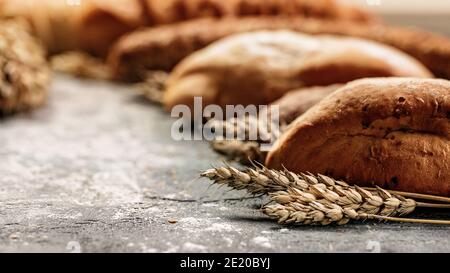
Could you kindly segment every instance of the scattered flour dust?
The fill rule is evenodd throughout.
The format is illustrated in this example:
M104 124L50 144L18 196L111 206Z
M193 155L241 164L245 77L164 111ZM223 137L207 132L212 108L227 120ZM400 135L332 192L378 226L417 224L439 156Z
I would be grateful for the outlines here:
M185 217L187 218L183 218L178 221L179 223L188 225L194 227L196 227L204 224L205 223L205 219L200 219L192 217Z
M266 248L272 248L272 245L267 237L260 236L256 236L258 237L254 237L251 241L253 241L251 242L259 246Z
M211 203L203 203L202 206L205 207L217 207L218 205L219 204Z
M223 239L225 242L227 247L231 247L233 244L233 239L232 239L228 237L224 237Z
M208 248L205 246L189 242L185 242L182 247L182 251L193 252L200 252L204 253L207 252Z
M230 224L225 222L213 223L211 222L218 220L220 221L220 218L211 218L207 219L203 218L185 217L187 218L181 218L178 222L178 223L183 225L183 228L188 229L190 228L195 229L198 233L198 228L200 228L208 232L239 232L241 229L234 226Z
M240 229L233 226L233 225L226 223L214 223L209 227L205 229L206 231L219 232L231 232L236 231L236 232L240 231Z

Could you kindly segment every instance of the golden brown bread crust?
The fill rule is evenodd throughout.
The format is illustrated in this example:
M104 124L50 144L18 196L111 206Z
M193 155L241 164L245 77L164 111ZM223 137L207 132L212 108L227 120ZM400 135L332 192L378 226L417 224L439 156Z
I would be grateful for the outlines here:
M450 79L450 39L444 36L416 29L401 27L391 27L378 24L367 25L341 21L330 21L299 17L291 18L262 17L258 18L225 18L220 20L210 19L200 19L182 23L146 29L126 35L117 42L112 48L108 59L115 72L117 78L128 80L138 80L140 71L144 70L161 69L170 70L181 60L195 51L200 49L217 40L232 34L258 30L272 30L287 29L312 34L327 34L351 36L363 38L387 44L399 49L416 58L424 64L438 77Z
M365 79L352 82L330 95L293 122L288 130L284 133L268 156L266 163L267 167L279 169L283 166L292 171L321 173L362 186L377 185L385 188L413 192L450 196L450 82L445 80L402 78L382 78L378 79Z
M282 96L289 91L300 87L344 83L364 77L397 76L431 77L429 71L414 59L397 50L381 44L353 38L326 36L311 36L289 31L275 31L271 32L257 32L238 34L219 41L202 50L196 52L185 59L176 67L169 77L164 94L164 104L167 110L176 105L183 104L192 108L195 96L202 96L204 105L216 104L222 107L229 105L266 105Z
M0 20L0 115L10 114L15 112L28 110L39 106L45 103L47 97L47 93L51 78L51 72L45 58L45 53L42 47L31 34L30 28L24 21L8 20Z
M298 117L320 101L327 96L338 89L343 86L340 84L336 84L328 86L318 86L303 88L298 89L290 91L279 99L271 103L271 105L275 105L279 107L279 119L280 123L284 125L288 125Z

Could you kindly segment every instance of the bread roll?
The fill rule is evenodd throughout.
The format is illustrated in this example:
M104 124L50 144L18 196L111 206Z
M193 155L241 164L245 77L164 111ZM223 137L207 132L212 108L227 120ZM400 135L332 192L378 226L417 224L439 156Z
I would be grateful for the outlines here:
M330 95L293 122L269 153L266 162L267 167L278 169L284 167L295 172L304 172L321 173L362 186L376 185L388 189L446 196L450 196L450 82L446 80L407 78L379 78L377 79L364 79L352 82Z
M357 37L375 41L392 46L416 58L425 65L438 77L450 79L450 39L445 36L417 29L387 26L380 24L362 24L353 22L321 20L298 17L293 18L281 17L251 17L247 18L228 18L219 20L211 19L201 19L165 26L143 29L124 36L112 47L108 60L117 78L130 81L138 80L142 70L170 70L184 58L196 51L222 38L233 34L258 30L290 30L310 34L327 34Z
M51 72L45 58L45 53L42 47L31 34L30 26L24 20L0 20L0 115L10 114L15 112L28 110L40 106L45 103L51 78Z
M431 77L430 72L414 59L392 48L380 44L358 39L327 36L310 36L288 31L277 31L275 32L259 32L240 34L226 38L210 46L191 55L178 65L169 77L164 95L164 104L167 109L171 109L174 105L183 104L192 107L194 96L202 96L204 105L215 104L220 106L241 104L246 105L266 105L282 96L289 91L300 87L341 83L365 77L388 76L404 76Z

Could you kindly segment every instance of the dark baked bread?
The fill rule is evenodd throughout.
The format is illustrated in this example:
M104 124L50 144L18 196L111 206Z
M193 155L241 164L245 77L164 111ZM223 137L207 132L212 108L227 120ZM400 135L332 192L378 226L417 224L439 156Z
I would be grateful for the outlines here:
M202 48L217 40L232 34L258 30L275 30L286 29L311 34L327 34L351 36L377 41L394 47L416 58L429 68L436 76L450 79L450 38L441 35L411 28L386 26L379 24L361 24L352 22L319 20L312 18L297 17L293 18L273 17L261 17L259 18L227 18L219 20L211 19L200 19L182 23L145 29L128 34L119 40L112 48L108 60L109 64L113 67L117 78L133 81L138 80L140 72L144 70L161 69L170 70L181 60L193 52Z
M414 59L399 51L384 45L359 39L327 36L313 36L287 31L277 31L273 32L256 32L240 34L228 37L212 45L189 56L175 68L167 81L164 97L164 104L167 110L176 105L182 104L192 107L195 96L202 97L204 105L216 104L222 107L239 104L248 105L266 105L282 96L289 91L300 87L344 83L364 77L399 76L432 77L429 71Z
M267 156L266 167L280 169L284 166L291 171L321 173L362 186L376 185L390 189L446 196L450 195L450 82L445 80L404 78L380 78L354 81L330 95L293 122Z

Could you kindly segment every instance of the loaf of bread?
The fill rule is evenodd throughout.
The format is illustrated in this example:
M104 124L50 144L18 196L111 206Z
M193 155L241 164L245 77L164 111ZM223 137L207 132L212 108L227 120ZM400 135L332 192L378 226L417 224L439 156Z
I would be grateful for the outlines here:
M407 78L380 78L357 80L334 92L293 122L267 156L266 167L280 169L284 167L295 172L304 172L321 173L362 186L377 185L384 188L412 192L450 196L450 82L446 80Z
M277 31L273 32L258 32L239 34L225 38L202 50L196 52L188 57L177 66L168 78L164 95L164 105L168 109L180 104L192 107L195 96L203 97L203 105L216 104L222 107L239 104L248 105L266 105L282 96L289 91L301 87L342 83L365 77L390 76L400 76L431 77L430 72L414 59L399 51L384 45L359 39L328 36L310 36L288 31Z
M111 45L115 40L124 34L140 27L177 22L202 17L240 17L252 15L296 15L350 21L356 21L361 23L378 22L376 17L362 10L349 5L343 4L335 0L195 0L85 0L77 1L55 0L0 0L0 17L24 17L32 24L36 33L45 43L51 53L57 53L68 50L83 50L99 56L106 56Z
M372 40L392 46L416 58L425 65L438 77L450 79L450 39L444 36L412 28L387 26L379 24L364 24L342 21L332 21L298 17L293 18L278 17L228 18L219 20L213 19L200 19L182 23L140 30L126 35L117 42L112 48L108 59L115 72L117 78L131 81L138 80L142 70L172 69L181 60L193 52L202 48L217 40L232 34L258 30L281 30L286 29L311 34L326 34L350 36Z
M28 110L39 106L45 103L51 78L51 72L45 58L45 53L42 47L31 34L31 30L28 24L22 20L0 20L0 115L10 114L15 112Z

